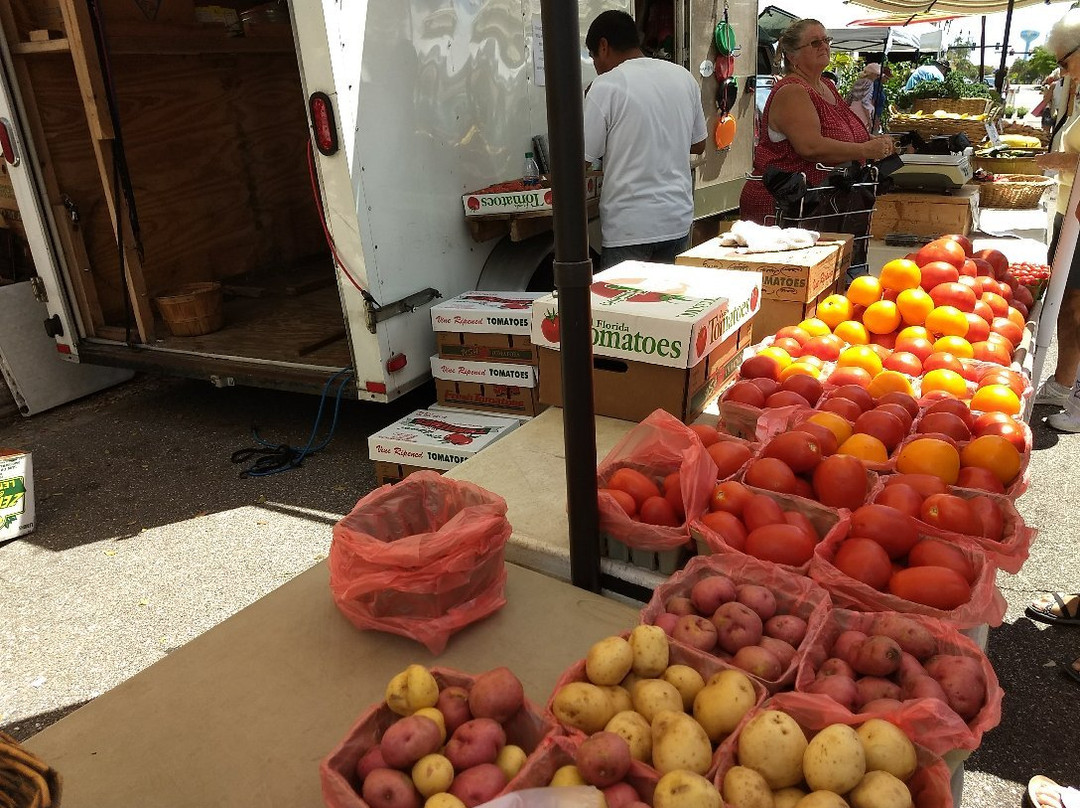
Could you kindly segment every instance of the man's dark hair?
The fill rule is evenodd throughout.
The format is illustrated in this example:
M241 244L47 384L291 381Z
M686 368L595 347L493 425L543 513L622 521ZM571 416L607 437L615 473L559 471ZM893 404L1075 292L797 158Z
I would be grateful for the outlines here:
M598 50L601 39L606 39L610 48L617 52L624 52L640 48L640 40L635 21L630 15L625 12L617 10L609 10L602 13L593 21L588 30L585 41L586 47L591 55Z

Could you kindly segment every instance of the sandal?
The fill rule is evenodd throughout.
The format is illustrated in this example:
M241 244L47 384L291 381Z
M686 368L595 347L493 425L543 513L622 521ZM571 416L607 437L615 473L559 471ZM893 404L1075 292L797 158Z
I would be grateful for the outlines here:
M1029 780L1025 796L1027 804L1032 808L1080 808L1080 790L1069 787L1063 787L1051 779L1042 775L1036 775ZM1040 794L1051 797L1052 801L1040 798Z
M1060 625L1080 625L1080 594L1076 594L1052 592L1048 594L1055 602L1051 604L1045 604L1045 596L1026 607L1025 612L1029 617L1046 623ZM1066 598L1071 599L1071 606L1066 602Z
M1061 666L1066 674L1075 681L1080 682L1080 669L1077 667L1080 662L1080 657L1070 663L1066 663Z

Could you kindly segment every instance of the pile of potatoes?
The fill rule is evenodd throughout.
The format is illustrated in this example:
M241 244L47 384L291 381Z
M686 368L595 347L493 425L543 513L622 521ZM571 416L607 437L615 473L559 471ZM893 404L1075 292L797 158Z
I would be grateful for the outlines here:
M980 662L972 657L953 654L939 654L936 638L922 625L901 615L888 614L875 619L871 633L854 630L842 631L827 650L828 658L817 668L815 680L801 688L805 692L825 694L853 712L897 709L905 699L934 698L945 703L967 723L977 715L986 701L987 685Z
M654 622L677 641L719 657L767 682L775 682L789 669L807 632L807 621L796 615L784 613L774 593L766 587L754 584L737 585L725 575L716 574L699 579L686 595L670 597L664 605L665 610Z
M627 743L632 758L653 767L661 776L680 770L703 776L711 769L715 747L733 731L747 712L758 702L759 694L750 678L739 670L725 669L706 679L696 668L683 664L670 664L671 646L664 630L656 626L639 625L627 637L613 636L595 643L589 650L584 665L585 681L568 682L556 690L550 706L554 716L563 724L590 736L602 732L618 735Z
M723 774L722 796L734 808L912 808L912 796L906 783L917 770L916 750L909 738L895 725L879 719L871 719L857 728L842 724L828 725L809 740L798 723L786 713L774 710L763 710L749 720L739 732L735 764Z
M504 725L524 707L523 685L508 668L497 668L477 677L469 689L458 686L441 687L429 669L415 663L391 679L386 690L386 704L399 718L386 728L377 742L358 759L355 772L358 792L369 805L397 808L469 808L491 800L502 791L526 761L526 750L508 743Z

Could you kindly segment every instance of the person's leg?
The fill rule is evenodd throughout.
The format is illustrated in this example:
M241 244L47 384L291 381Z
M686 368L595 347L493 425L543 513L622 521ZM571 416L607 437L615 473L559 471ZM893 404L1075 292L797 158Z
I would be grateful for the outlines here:
M1053 780L1041 775L1036 775L1029 780L1027 788L1027 797L1033 808L1076 808L1080 800L1080 791L1071 787L1064 787Z
M638 244L613 247L602 247L600 262L600 269L604 270L628 260L638 260L645 261L650 259L652 244Z
M1061 386L1072 388L1077 377L1077 371L1080 366L1080 288L1066 288L1064 294L1059 312L1057 323L1058 357L1054 377Z
M690 248L690 233L687 233L684 237L670 241L660 242L650 245L652 248L650 256L648 260L658 263L674 263L676 257L683 252Z
M1072 389L1076 371L1076 362L1080 358L1076 320L1071 308L1067 303L1070 291L1066 289L1056 326L1058 345L1058 363L1053 374L1048 375L1035 393L1034 404L1064 407ZM1047 261L1052 265L1064 218L1063 214L1057 213L1054 219L1048 251ZM1080 279L1080 270L1076 269L1080 261L1080 250L1077 250L1070 271L1069 283ZM1067 365L1068 361L1072 361L1072 370L1068 372ZM1062 381L1062 377L1067 377L1067 381ZM1066 354L1073 354L1072 359Z

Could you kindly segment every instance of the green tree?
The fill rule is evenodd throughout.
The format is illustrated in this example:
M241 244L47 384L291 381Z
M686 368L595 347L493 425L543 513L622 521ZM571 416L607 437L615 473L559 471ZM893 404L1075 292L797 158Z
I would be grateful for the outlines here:
M1056 57L1047 49L1040 45L1032 49L1029 56L1017 58L1009 69L1008 74L1010 80L1014 83L1027 84L1038 83L1057 67Z
M968 79L978 81L978 66L972 63L969 58L972 52L977 48L977 44L972 40L966 39L958 39L948 47L948 58L953 70Z

